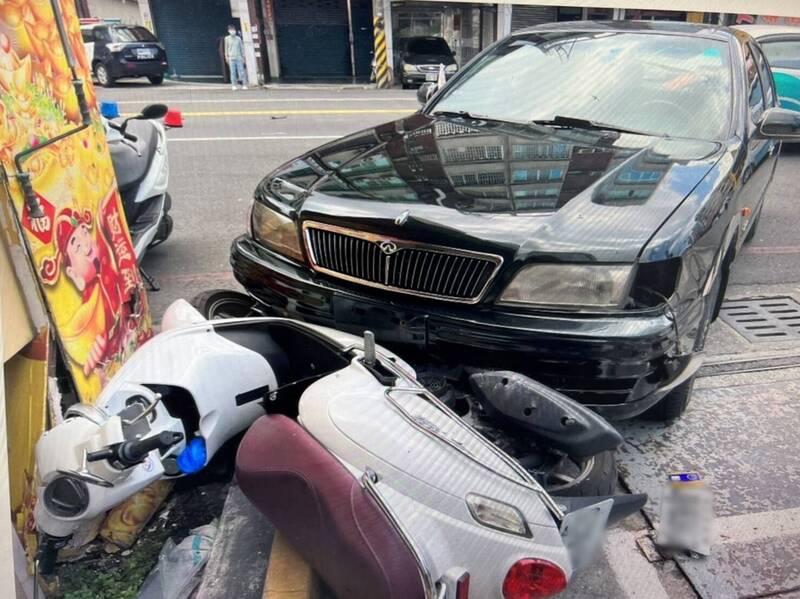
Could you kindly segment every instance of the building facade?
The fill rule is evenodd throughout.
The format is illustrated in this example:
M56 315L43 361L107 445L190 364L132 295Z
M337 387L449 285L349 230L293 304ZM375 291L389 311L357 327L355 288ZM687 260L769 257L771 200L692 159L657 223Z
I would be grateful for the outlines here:
M608 0L615 8L581 6L578 1L509 4L473 1L413 0L76 0L83 15L137 22L152 28L166 47L170 61L170 78L227 81L227 71L221 51L221 41L232 22L241 33L245 43L248 74L251 82L284 81L290 82L309 81L368 82L372 71L373 47L373 19L377 14L383 17L390 68L394 69L406 40L417 35L442 37L453 51L457 64L464 65L488 45L510 33L531 26L558 21L623 19L688 21L701 23L730 24L751 22L800 25L800 1L765 0L758 5L765 13L770 10L781 16L736 12L754 3L741 0L658 1L654 0ZM700 12L696 10L669 10L682 7L710 7L729 12ZM638 3L649 8L637 8Z

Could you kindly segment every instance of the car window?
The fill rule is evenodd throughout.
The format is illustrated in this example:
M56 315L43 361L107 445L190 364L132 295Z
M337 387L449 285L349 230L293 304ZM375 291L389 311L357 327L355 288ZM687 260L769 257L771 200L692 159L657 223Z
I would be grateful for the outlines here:
M106 41L106 33L104 29L100 28L95 28L93 34L94 32L94 37L95 41L101 42Z
M114 42L131 42L156 41L156 39L150 31L143 27L114 27L113 32Z
M760 79L758 75L758 67L753 54L749 45L745 46L745 64L749 94L748 95L748 101L751 117L754 122L758 122L764 110L764 97Z
M91 29L82 29L81 31L82 39L84 43L90 43L94 41L93 32Z
M406 47L407 52L411 54L450 54L451 52L446 42L440 38L420 38L409 40Z
M766 59L761 51L757 46L753 46L752 50L756 60L760 77L766 106L771 107L776 105L776 97L772 73Z
M665 135L715 140L728 132L731 115L732 81L729 46L723 42L707 38L632 32L543 32L513 35L479 59L429 110L467 111L473 114L514 121L549 120L559 116L587 119L619 127Z
M764 52L770 65L775 68L800 69L800 39L795 40L773 41L759 42Z

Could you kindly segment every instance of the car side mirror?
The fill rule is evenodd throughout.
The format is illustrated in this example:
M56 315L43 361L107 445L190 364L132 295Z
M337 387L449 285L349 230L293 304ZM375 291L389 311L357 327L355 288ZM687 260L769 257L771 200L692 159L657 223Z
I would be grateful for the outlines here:
M420 104L426 104L427 102L433 94L436 88L436 84L433 82L425 82L418 89L417 94L417 98Z
M773 107L765 111L758 126L758 136L763 138L780 140L793 141L800 139L800 112L778 107Z
M162 118L166 115L168 111L168 107L163 104L152 104L145 107L141 112L139 118L150 120L154 120Z

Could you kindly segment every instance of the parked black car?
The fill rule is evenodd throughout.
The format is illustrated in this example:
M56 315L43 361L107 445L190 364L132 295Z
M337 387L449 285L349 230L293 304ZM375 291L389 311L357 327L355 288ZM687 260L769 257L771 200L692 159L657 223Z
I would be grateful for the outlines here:
M735 255L755 230L783 139L800 136L798 114L778 107L772 77L761 49L747 34L705 25L613 22L552 24L517 33L486 51L429 100L420 113L331 142L275 170L256 189L251 231L233 242L231 260L236 278L273 312L356 332L372 329L379 341L413 355L416 349L445 363L522 371L611 417L628 417L647 411L652 418L673 419L685 411L700 362L707 328L717 315Z
M84 45L92 65L94 75L100 85L107 87L112 86L117 79L129 77L147 77L152 84L161 84L168 69L167 55L163 46L149 30L141 26L102 23L81 26Z
M399 41L402 48L397 65L397 76L404 89L427 82L434 82L438 80L440 65L445 65L445 75L448 80L458 69L453 53L445 40L440 37L429 36L425 37L412 37Z

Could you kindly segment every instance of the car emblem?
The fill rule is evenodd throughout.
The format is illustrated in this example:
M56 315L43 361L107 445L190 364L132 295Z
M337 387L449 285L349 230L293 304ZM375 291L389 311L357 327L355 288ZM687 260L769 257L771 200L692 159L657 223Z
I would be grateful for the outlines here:
M398 216L394 221L396 225L401 226L405 224L409 218L410 212L409 210L406 210Z
M378 243L379 247L384 254L390 255L398 251L399 248L397 246L393 241L385 240Z

